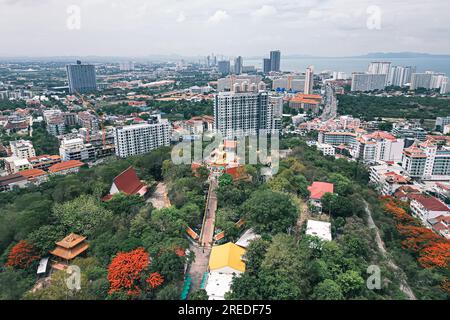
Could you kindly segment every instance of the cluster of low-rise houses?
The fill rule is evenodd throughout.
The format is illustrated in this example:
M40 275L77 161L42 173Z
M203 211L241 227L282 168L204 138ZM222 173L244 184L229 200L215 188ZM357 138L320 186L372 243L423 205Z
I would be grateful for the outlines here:
M387 196L392 196L409 203L413 215L421 220L423 224L444 237L450 238L450 209L448 204L450 199L450 137L441 133L448 124L450 117L436 119L435 131L431 133L420 127L416 121L404 121L393 125L392 131L388 132L377 129L376 123L368 123L349 116L342 116L324 122L318 118L298 124L300 130L306 132L317 131L317 141L309 141L309 145L315 145L317 149L325 155L340 158L344 158L350 161L359 161L367 165L370 175L370 181L381 194Z

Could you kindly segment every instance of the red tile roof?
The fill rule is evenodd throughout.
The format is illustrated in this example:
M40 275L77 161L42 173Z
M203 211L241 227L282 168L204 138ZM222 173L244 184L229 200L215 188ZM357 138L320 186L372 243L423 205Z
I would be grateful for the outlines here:
M418 202L425 208L429 211L445 211L450 212L450 208L435 197L429 196L422 194L411 194L407 197Z
M114 183L119 191L128 195L140 193L138 192L142 189L146 186L140 181L134 168L130 166L130 167L114 178Z
M83 162L76 160L70 160L64 162L58 163L54 165L49 168L49 172L54 173L66 170L83 166L84 164Z
M369 133L368 137L371 138L378 140L383 139L394 141L396 141L396 138L392 135L386 132L382 131L377 131L370 134Z
M320 182L313 182L312 186L307 187L310 192L310 198L313 199L321 199L324 194L327 193L333 193L334 189L334 185L332 183Z
M20 175L28 179L32 179L41 176L46 175L46 172L40 169L27 169L29 170L24 170L19 172Z

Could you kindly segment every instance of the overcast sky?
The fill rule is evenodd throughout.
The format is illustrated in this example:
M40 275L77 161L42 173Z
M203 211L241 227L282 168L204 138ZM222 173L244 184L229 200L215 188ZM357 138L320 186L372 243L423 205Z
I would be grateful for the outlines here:
M188 56L206 55L212 52L229 56L261 56L274 49L280 49L283 54L299 54L325 56L343 56L364 54L370 52L392 52L407 51L450 54L450 1L446 0L228 0L6 0L0 0L0 56L81 56L88 55L111 56L142 56L154 54L176 54ZM76 18L79 7L80 19Z

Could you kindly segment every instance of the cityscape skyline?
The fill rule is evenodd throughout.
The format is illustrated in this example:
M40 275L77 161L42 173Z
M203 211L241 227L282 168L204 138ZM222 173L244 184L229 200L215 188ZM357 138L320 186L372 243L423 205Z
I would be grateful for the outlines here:
M233 1L208 3L203 0L192 1L188 4L177 1L153 1L149 3L141 0L108 2L103 0L89 1L57 1L51 0L36 2L23 0L1 0L0 5L0 30L10 30L2 35L3 40L0 56L36 56L73 55L86 56L93 55L144 56L152 54L175 54L190 56L203 52L210 52L212 48L227 55L251 56L277 48L288 54L303 53L316 56L346 56L370 52L407 51L421 52L425 47L427 52L435 54L450 52L450 43L441 40L449 37L450 31L444 14L450 10L450 4L439 1L428 1L425 8L419 0L407 1L401 0L380 2L347 0L312 0L300 2L288 0L278 1L248 1L244 3ZM303 41L293 41L289 34L300 33ZM241 34L238 39L231 34ZM207 42L197 39L208 38ZM38 23L44 19L46 23Z

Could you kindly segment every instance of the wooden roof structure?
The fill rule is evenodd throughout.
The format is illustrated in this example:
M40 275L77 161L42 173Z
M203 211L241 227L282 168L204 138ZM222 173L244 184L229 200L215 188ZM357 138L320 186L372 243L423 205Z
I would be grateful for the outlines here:
M71 260L75 258L88 249L90 247L86 241L86 237L85 237L72 233L66 237L62 240L56 243L56 248L52 251L50 253L55 256L61 258L65 260Z

